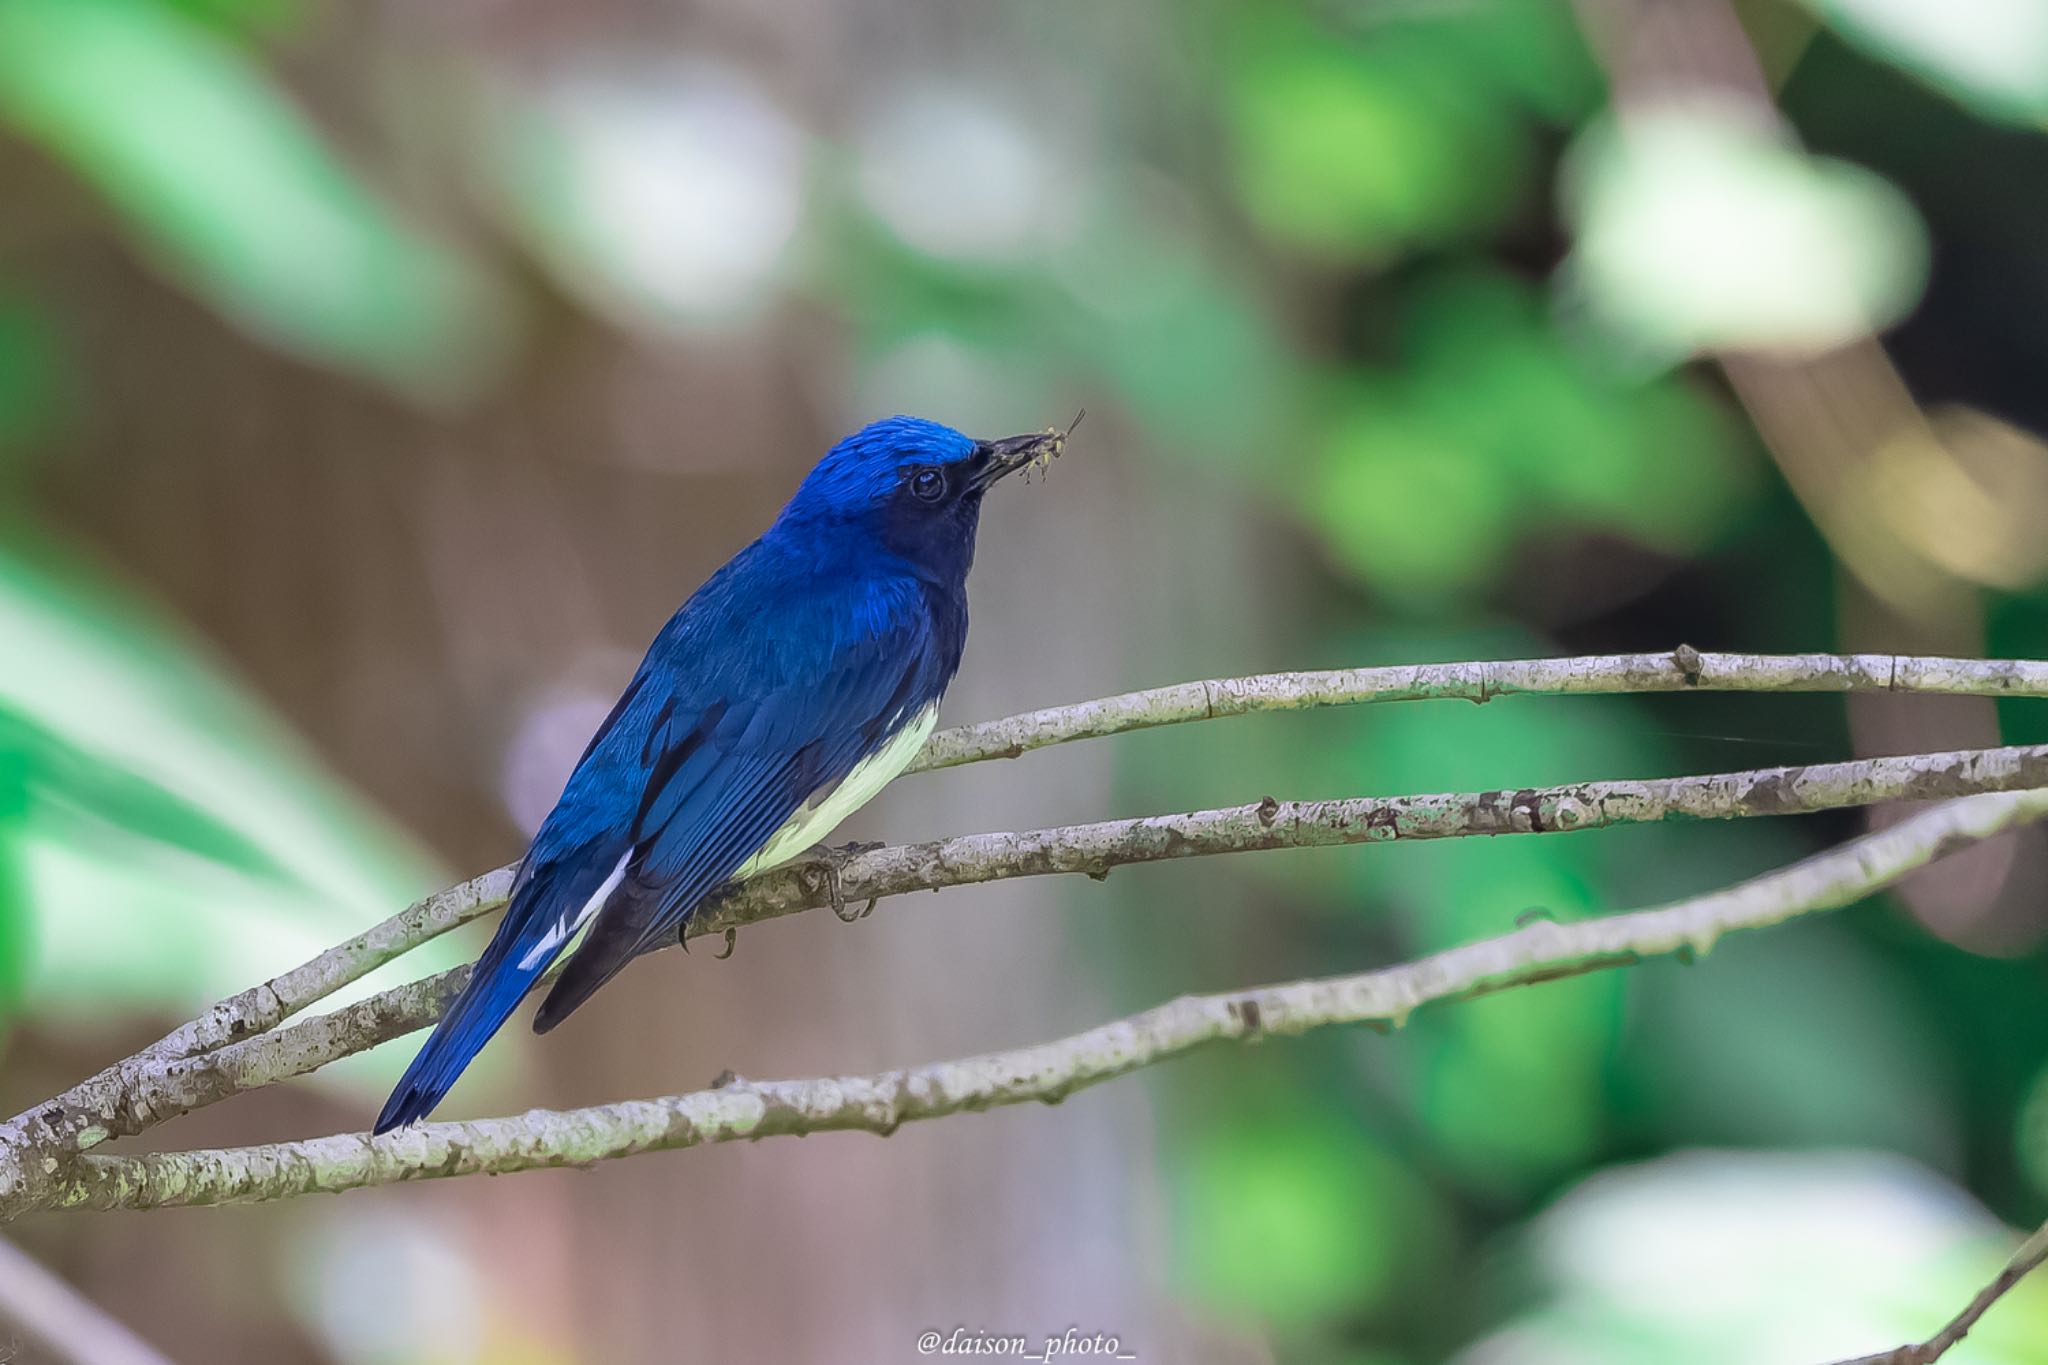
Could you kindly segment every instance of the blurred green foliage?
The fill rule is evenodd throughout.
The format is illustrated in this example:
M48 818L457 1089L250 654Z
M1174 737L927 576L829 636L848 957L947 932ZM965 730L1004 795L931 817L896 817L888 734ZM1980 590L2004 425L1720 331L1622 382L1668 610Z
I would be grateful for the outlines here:
M1810 0L1815 8L1838 32L1879 59L1895 63L1983 116L2038 130L2048 118L2048 8L2021 0L1949 0L1939 7L1908 0Z
M237 687L188 642L71 556L17 526L0 547L0 634L10 653L0 686L0 1007L26 985L35 1004L89 1018L115 999L131 1007L184 1012L310 955L431 887L436 874L422 856L354 803Z
M1417 1270L1435 1259L1416 1239L1442 1223L1432 1192L1391 1152L1371 1142L1334 1116L1283 1092L1270 1095L1239 1124L1202 1131L1191 1140L1176 1183L1177 1269L1214 1309L1295 1328L1333 1314L1382 1312L1416 1284Z
M1395 364L1348 374L1330 405L1312 469L1301 485L1301 508L1335 557L1394 604L1438 611L1491 586L1524 538L1547 529L1615 534L1670 554L1705 549L1738 509L1753 467L1727 414L1677 377L1633 380L1556 332L1533 288L1498 273L1449 272L1421 277L1400 302L1405 321Z
M344 165L247 55L179 11L148 0L12 0L0 10L0 118L62 159L126 218L144 250L231 316L274 344L426 396L468 383L490 355L486 290L474 267L406 222Z
M1538 0L1502 0L1488 5L1361 11L1355 28L1338 32L1317 14L1280 5L1251 6L1234 16L1225 100L1239 192L1249 216L1279 243L1317 258L1344 263L1383 263L1419 249L1484 240L1535 190L1535 143L1541 128L1567 124L1593 107L1600 83L1567 9Z
M359 129L348 153L298 104L274 55L315 8L301 0L0 0L0 124L75 181L137 257L264 344L418 401L490 391L527 267L616 327L663 335L749 325L780 302L843 332L860 401L993 423L1103 390L1157 476L1222 491L1234 520L1293 534L1274 574L1288 601L1253 653L1217 657L1176 634L1163 675L1670 645L1819 650L1838 638L1825 548L1709 371L1682 367L1699 350L1834 338L1907 315L1922 294L1943 205L1923 191L1968 158L1918 141L1882 61L1981 116L2035 131L2048 104L2048 22L2028 3L1817 0L1763 65L1793 71L1786 101L1867 111L1869 146L1819 156L1696 106L1619 133L1573 7L1547 1L1180 7L1158 21L1206 58L1086 127L1087 155L1062 162L1045 129L1086 99L1006 111L974 90L920 96L966 101L1023 191L951 164L902 198L954 216L922 236L871 182L871 129L798 130L759 84L686 65L545 84L493 74L480 118L445 120L443 155L485 169L429 207L418 184L365 169L406 158ZM2048 1201L2048 1012L2039 1009L2040 950L2002 961L1941 944L1902 918L1865 913L1716 950L1710 972L1671 962L1423 1012L1404 1029L1197 1059L1155 1077L1176 1292L1306 1362L1759 1361L1792 1339L1897 1341L1965 1297L1995 1258L1995 1232L1957 1187L2020 1222ZM148 599L16 518L0 538L0 1010L182 1006L246 982L387 912L430 880L422 858L358 806ZM1106 928L1105 984L1135 1007L1184 989L1360 969L1506 931L1522 913L1570 919L1733 882L1849 827L1660 829L1234 859L1222 870L1161 869ZM1465 789L1809 759L1847 746L1840 706L1681 699L1384 708L1216 726L1120 741L1119 798L1142 810L1296 795ZM0 286L0 492L87 412L64 324L17 283ZM1797 1240L1846 1206L1879 1208L1932 1246L1839 1270L1843 1247ZM1956 1359L2048 1362L2038 1292ZM2048 595L1992 598L1987 650L2040 657ZM2027 295L2015 369L2035 392L2048 301ZM1721 1199L1747 1218L1712 1244L1660 1241ZM1971 171L2014 222L2038 218L2024 175ZM1755 1162L1626 1164L1695 1145L1758 1150ZM724 193L729 233L677 238L699 200ZM2007 738L2048 737L2043 711L2007 707ZM1683 1316L1703 1282L1724 1291L1717 1322ZM476 217L503 234L428 226Z

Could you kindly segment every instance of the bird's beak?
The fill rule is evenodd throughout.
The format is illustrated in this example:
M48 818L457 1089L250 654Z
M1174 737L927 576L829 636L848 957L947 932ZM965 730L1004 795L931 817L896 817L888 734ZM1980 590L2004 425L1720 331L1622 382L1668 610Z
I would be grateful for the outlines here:
M1052 430L978 442L975 451L977 465L974 477L975 487L984 489L1007 475L1058 456L1065 442L1067 432Z

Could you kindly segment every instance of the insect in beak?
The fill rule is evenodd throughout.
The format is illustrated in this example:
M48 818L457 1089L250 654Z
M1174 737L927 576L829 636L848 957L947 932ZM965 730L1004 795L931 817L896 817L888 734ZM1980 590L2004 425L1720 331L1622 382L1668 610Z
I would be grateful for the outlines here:
M1034 468L1043 469L1062 453L1065 443L1085 415L1084 408L1065 429L1049 428L1044 431L978 443L977 453L983 462L977 483L983 489L1009 474Z

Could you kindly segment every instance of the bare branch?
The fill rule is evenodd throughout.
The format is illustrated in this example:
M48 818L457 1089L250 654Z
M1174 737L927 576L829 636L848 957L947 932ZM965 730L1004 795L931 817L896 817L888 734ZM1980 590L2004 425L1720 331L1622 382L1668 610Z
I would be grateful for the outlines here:
M845 867L841 884L849 897L880 896L1019 876L1078 871L1098 876L1121 864L1262 848L1587 828L1630 821L1793 813L1882 800L2014 789L2048 781L2039 749L2004 749L1639 782L1403 798L1290 803L1267 800L1253 806L1010 834L977 835L867 852ZM241 1091L296 1075L430 1022L466 977L466 967L408 984L339 1011L280 1029L289 1017L413 947L502 905L513 872L508 866L439 893L271 981L232 997L149 1048L0 1126L0 1203L34 1199L72 1155ZM2048 696L2048 663L1881 656L1771 656L1708 654L1683 646L1670 653L1289 674L1200 682L1044 711L936 735L921 766L950 766L1088 736L1231 714L1411 698L1666 690L1915 691ZM710 933L824 904L827 890L813 873L797 867L757 878L704 906L690 932Z
M1842 1361L1838 1365L1931 1365L1961 1341L1991 1307L2030 1273L2048 1260L2048 1224L2042 1224L2015 1252L1991 1283L1974 1296L1969 1304L1932 1337L1921 1343L1904 1345L1889 1351Z
M1580 695L1695 691L1881 693L2048 697L2048 662L1893 655L1772 655L1709 653L1682 646L1670 652L1491 662L1470 662L1281 673L1189 682L1026 713L935 733L909 771L925 771L996 758L1014 758L1028 751L1076 740L1227 716L1393 701L1454 698L1483 702L1502 695Z
M838 872L843 896L855 900L1025 876L1073 873L1101 876L1118 866L1176 858L1259 850L1500 834L1566 832L1633 823L1805 813L1893 799L1946 797L2048 785L2048 745L1865 760L1664 779L1580 783L1567 787L1310 802L1281 802L1014 833L980 834L856 853ZM44 1151L70 1135L82 1151L244 1091L293 1077L432 1023L468 977L461 966L378 994L354 1005L188 1058L125 1063L8 1125L40 1138ZM830 898L815 868L800 864L747 881L706 903L687 930L693 938L821 906ZM406 911L413 933L429 922L449 928L493 906L467 883L429 912ZM55 1178L7 1161L0 1149L0 1202ZM82 1092L91 1108L71 1108Z
M1538 921L1511 933L1390 969L1184 999L1056 1042L973 1058L862 1076L787 1082L738 1082L721 1089L558 1112L536 1110L520 1117L422 1125L376 1139L358 1134L244 1148L130 1157L84 1155L43 1198L0 1200L0 1216L12 1218L34 1207L145 1208L270 1200L417 1179L583 1164L647 1151L785 1134L848 1129L887 1134L904 1122L1030 1101L1049 1101L1215 1041L1291 1035L1348 1022L1398 1028L1415 1008L1685 951L1705 955L1722 935L1849 905L1949 851L2048 814L2048 789L1971 797L1922 811L1893 826L1731 889L1642 911L1567 924Z
M263 1036L282 1021L438 935L503 905L514 869L508 866L440 891L278 977L222 1001L152 1045L0 1126L0 1191L12 1180L25 1151L66 1152L86 1149L117 1136L129 1135L199 1104L177 1106L152 1115L146 1102L137 1113L132 1097L164 1073L196 1070L172 1065L182 1060ZM268 1080L214 1092L213 1101Z
M1578 694L1691 690L1880 691L2048 697L2048 662L1881 655L1748 655L1709 653L1682 646L1668 653L1446 664L1271 674L1193 682L1043 710L934 734L911 772L946 768L1078 739L1215 717L1394 700L1465 698L1481 702L1507 694ZM502 905L514 869L509 865L443 891L269 982L224 1000L140 1054L91 1078L43 1107L83 1116L84 1146L94 1145L100 1097L127 1089L133 1065L192 1056L255 1035L441 933ZM0 1127L0 1149L27 1138L17 1123ZM49 1129L39 1138L69 1146L78 1133Z

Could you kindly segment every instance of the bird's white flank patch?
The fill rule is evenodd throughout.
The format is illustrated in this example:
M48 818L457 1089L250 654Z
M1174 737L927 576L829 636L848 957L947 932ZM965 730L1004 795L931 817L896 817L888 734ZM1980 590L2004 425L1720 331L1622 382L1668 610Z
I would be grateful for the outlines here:
M841 782L813 804L807 801L733 876L737 881L788 861L829 836L838 825L870 801L913 760L936 725L938 707L935 702L916 713L875 752L855 766Z

